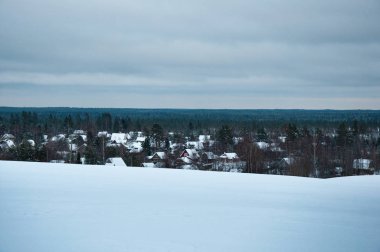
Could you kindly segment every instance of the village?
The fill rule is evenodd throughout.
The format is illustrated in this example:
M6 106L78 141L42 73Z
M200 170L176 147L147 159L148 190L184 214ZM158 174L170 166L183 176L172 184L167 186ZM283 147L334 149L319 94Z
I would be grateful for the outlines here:
M262 129L253 135L234 136L231 129L227 127L221 129L213 135L205 134L186 136L179 132L166 132L156 123L152 128L150 136L142 131L131 131L127 133L100 131L95 134L80 129L74 130L68 134L63 133L52 135L42 134L41 139L24 139L17 144L15 136L9 133L3 134L0 139L0 157L4 160L41 161L43 162L89 164L120 166L131 166L155 168L167 168L232 172L242 172L321 177L332 177L348 175L357 175L372 174L378 171L378 149L364 148L359 149L360 156L343 157L340 161L327 154L329 141L338 137L336 133L329 133L324 135L304 137L302 141L296 142L291 133L283 134L267 133ZM365 134L361 134L356 138L368 142L379 142L379 129ZM310 142L305 142L306 138Z
M110 133L102 131L97 134L97 139L101 141L101 146L102 161L97 163L99 164L118 166L126 166L129 160L122 154L128 154L129 157L133 156L140 157L145 153L149 153L144 151L144 144L147 149L157 150L150 155L144 156L143 161L139 166L157 168L171 168L201 170L215 170L233 172L242 172L246 163L241 160L237 154L233 152L229 152L217 155L211 151L216 141L212 140L210 135L199 135L198 141L187 141L184 143L177 143L172 141L166 142L156 142L146 136L141 132L117 133ZM86 131L81 130L74 130L71 135L59 134L50 138L44 134L44 140L39 147L32 138L19 144L20 145L27 145L30 150L43 147L47 153L47 161L55 163L76 163L87 164L91 163L86 158L86 151L88 148ZM1 137L0 146L2 152L12 153L12 150L16 150L15 137L11 134L5 134ZM49 159L47 148L53 146L56 151ZM119 153L119 155L109 157L109 152ZM169 131L169 137L175 134ZM135 165L133 162L127 165ZM150 145L146 147L147 142Z

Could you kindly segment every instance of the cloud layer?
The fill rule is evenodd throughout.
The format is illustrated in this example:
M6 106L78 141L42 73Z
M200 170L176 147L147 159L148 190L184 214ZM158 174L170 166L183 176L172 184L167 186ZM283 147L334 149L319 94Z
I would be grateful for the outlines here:
M234 108L363 108L380 109L380 35L379 24L380 2L376 0L352 1L335 0L331 1L272 0L264 1L155 1L151 0L131 1L112 0L58 1L38 0L34 1L18 0L1 0L0 8L0 105L14 106L149 107Z

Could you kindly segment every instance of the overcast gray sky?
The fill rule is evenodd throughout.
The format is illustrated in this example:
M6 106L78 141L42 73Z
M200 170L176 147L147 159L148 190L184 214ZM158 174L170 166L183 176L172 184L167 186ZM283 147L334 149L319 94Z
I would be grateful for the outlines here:
M40 106L186 108L283 108L380 109L380 0L230 0L179 0L175 1L137 0L68 0L62 1L40 0L0 0L0 106Z

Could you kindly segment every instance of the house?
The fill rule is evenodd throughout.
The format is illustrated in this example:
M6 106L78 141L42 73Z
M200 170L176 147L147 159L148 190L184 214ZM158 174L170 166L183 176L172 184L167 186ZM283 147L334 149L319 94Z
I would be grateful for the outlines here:
M130 142L127 147L128 148L130 153L141 153L143 150L142 144L141 142L133 141L135 142Z
M240 159L236 153L225 153L220 156L220 160L227 163L232 163L240 161Z
M291 164L292 166L295 162L295 159L292 157L286 157L284 158L283 158L271 161L266 163L265 168L264 168L267 174L271 174L282 175L288 174Z
M177 160L177 167L183 169L198 169L197 165L198 165L200 160L200 156L196 149L185 149L180 155L178 159Z
M136 138L136 142L140 142L141 143L145 142L146 138L147 137L141 136L139 136Z
M199 142L202 143L209 142L211 140L211 136L209 135L199 135Z
M6 140L1 140L0 143L0 149L3 150L8 150L12 148L16 147L16 146L13 141L13 140L8 139Z
M110 134L106 131L100 131L102 132L98 132L97 137L111 138L111 134Z
M127 167L127 166L124 161L121 157L111 157L113 158L108 158L106 161L105 165L110 166L118 166Z
M201 154L201 158L203 169L211 169L215 163L218 159L218 156L216 155L212 152L204 152Z
M357 175L372 174L373 174L374 171L373 164L372 160L368 159L365 159L361 158L359 159L354 159L353 162L353 169L356 171Z
M51 141L56 142L65 140L66 138L65 134L59 134L57 135L52 137L51 140Z
M193 149L186 149L180 154L180 158L186 158L193 161L198 161L200 157L199 152L198 154L197 150Z
M343 172L343 168L341 167L336 167L334 168L335 176L341 176Z
M76 153L78 149L78 145L74 143L69 143L69 149L72 153Z
M161 168L168 167L168 157L166 153L164 152L157 152L150 156L146 157L147 162L142 163L143 167L154 167Z
M244 141L244 138L242 137L233 137L233 141L234 145L236 145Z
M170 148L172 153L174 153L174 151L179 151L184 149L185 147L185 145L181 143L174 143L170 142Z
M86 132L83 130L74 130L73 134L78 135L86 135Z
M152 163L157 162L165 162L168 158L165 152L158 152L154 153L151 157L150 160L154 162Z
M7 133L3 135L0 140L2 141L11 140L13 142L15 138L15 136L11 134L7 134Z
M194 141L187 141L186 144L186 148L191 149L202 150L203 148L203 144L202 142Z
M218 156L216 155L212 152L203 152L201 156L202 163L205 164L211 164L218 159Z
M260 142L256 142L254 143L256 147L257 147L261 150L265 150L269 148L270 146L271 145L265 142L261 141Z
M28 142L30 146L34 148L35 146L36 145L34 140L30 139L26 141Z
M285 136L279 136L278 139L279 139L281 143L285 143L286 142L286 138L288 137Z
M283 166L288 166L286 167L293 165L295 163L295 159L292 157L284 157L286 158L282 158L280 162L281 162Z
M272 143L270 146L270 150L273 152L276 152L280 153L285 151L276 143Z
M362 159L354 159L353 164L353 169L361 169L366 170L370 169L370 168L372 161L373 160L368 159L364 159L360 158Z
M127 143L128 137L127 139L127 134L125 133L112 133L111 138L111 142L114 143L119 144L123 144L123 145Z
M219 161L218 161L216 166L213 166L213 169L220 171L231 172L243 172L245 165L246 167L246 162L240 160L240 159L236 153L225 153L220 156Z

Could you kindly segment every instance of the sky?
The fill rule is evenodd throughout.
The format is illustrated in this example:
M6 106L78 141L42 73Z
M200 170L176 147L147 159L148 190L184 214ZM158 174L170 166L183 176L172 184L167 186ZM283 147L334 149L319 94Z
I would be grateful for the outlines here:
M68 0L62 1L40 0L0 0L0 106L37 107L55 106L84 107L175 108L205 108L260 109L264 108L339 109L380 109L380 1L376 0L246 0L180 0L174 1L138 0Z

